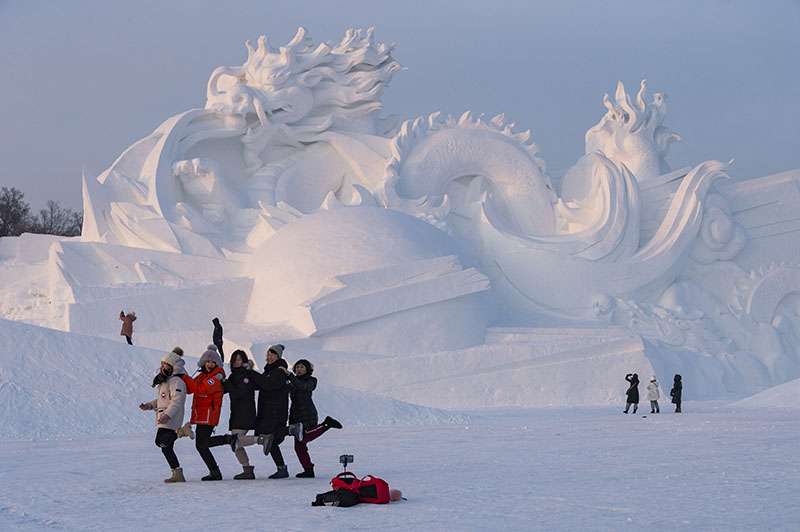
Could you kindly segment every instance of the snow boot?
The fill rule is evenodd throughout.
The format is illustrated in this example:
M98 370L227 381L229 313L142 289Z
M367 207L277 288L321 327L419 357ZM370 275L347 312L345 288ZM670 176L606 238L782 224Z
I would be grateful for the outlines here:
M254 470L254 466L243 466L243 472L234 476L233 479L255 479Z
M268 477L270 479L278 479L287 478L289 477L288 468L285 464L284 466L279 466L276 472Z
M234 434L230 436L230 438L229 442L232 452L235 452L234 453L240 448L239 443L239 434Z
M638 404L634 404L634 408L632 413L635 414L637 413L638 408Z
M202 481L215 481L222 480L222 476L220 471L217 467L216 469L210 470L210 474L201 478Z
M336 419L329 417L331 416L326 416L326 417L323 422L322 425L329 428L340 429L342 428L342 424L338 421Z
M680 407L676 407L675 412L676 413L681 413L681 409Z
M263 446L264 455L269 455L274 437L272 434L271 434L263 436L258 436L257 443Z
M178 438L185 437L189 437L192 441L195 437L193 430L192 432L191 424L188 422L183 425L184 426L179 427L176 431Z
M296 475L296 478L315 478L313 466L309 468L304 468L303 472Z
M172 472L172 476L166 479L164 479L164 483L169 483L186 482L181 467L176 468L171 470Z
M302 442L303 438L303 422L299 422L288 426L288 434L294 437L298 442Z

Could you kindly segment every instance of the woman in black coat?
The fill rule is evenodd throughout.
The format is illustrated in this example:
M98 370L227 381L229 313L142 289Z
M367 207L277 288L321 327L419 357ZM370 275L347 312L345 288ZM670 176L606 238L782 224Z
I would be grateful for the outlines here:
M317 379L312 376L314 367L308 360L300 359L295 364L293 368L294 374L286 372L289 380L291 403L289 420L291 424L301 423L301 430L295 437L295 451L304 471L295 476L301 478L314 478L314 470L307 447L307 443L319 437L330 428L342 428L341 423L328 416L322 423L318 425L318 414L312 398L312 394L317 385Z
M637 412L639 400L639 394L638 387L639 383L638 374L635 373L631 374L627 374L625 378L630 384L626 392L627 400L625 412L627 414L631 405L633 404L633 414Z
M232 433L231 442L231 447L234 451L239 462L243 468L243 472L234 476L234 479L254 479L253 467L243 446L255 443L257 439L253 436L245 436L248 431L256 427L255 382L253 377L252 364L243 350L236 350L231 354L230 365L231 371L230 375L223 383L224 391L230 395L230 410L229 429Z
M266 365L261 375L253 371L251 374L259 391L257 413L255 427L255 434L261 436L259 443L264 444L264 454L270 454L277 468L277 472L268 477L272 479L288 478L288 470L279 447L287 433L287 424L289 405L289 389L285 369L289 366L282 357L284 346L279 343L268 348L266 358Z
M676 406L675 413L681 413L682 387L682 379L681 375L677 374L674 377L673 387L670 393L672 400L671 400Z

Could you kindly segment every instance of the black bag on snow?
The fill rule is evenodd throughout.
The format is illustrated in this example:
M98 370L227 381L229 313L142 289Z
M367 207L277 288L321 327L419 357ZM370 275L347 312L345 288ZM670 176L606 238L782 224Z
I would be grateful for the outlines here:
M359 494L342 488L336 488L334 490L319 494L317 494L315 501L312 502L312 506L332 506L349 507L359 503Z

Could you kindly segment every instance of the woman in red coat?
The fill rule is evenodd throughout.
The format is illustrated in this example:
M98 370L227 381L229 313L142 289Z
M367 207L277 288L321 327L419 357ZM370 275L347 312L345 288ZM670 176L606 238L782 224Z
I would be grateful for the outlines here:
M222 383L225 377L221 359L214 345L209 345L207 349L199 359L198 364L200 371L194 378L183 376L189 394L194 394L191 411L190 423L196 424L196 448L209 470L209 475L202 477L202 481L222 480L222 476L218 466L209 448L215 446L229 443L229 437L223 436L211 436L219 421L220 413L224 391Z

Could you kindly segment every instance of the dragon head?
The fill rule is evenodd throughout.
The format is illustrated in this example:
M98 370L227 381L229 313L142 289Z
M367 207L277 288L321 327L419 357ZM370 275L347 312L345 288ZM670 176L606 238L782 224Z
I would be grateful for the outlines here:
M266 36L260 36L256 49L248 42L248 58L240 67L218 67L209 79L206 107L232 117L238 125L252 125L257 118L263 126L267 123L289 125L300 134L315 134L332 128L359 129L369 129L373 112L381 108L380 97L394 72L402 68L391 56L394 44L374 43L374 31L371 27L363 36L361 30L348 30L340 43L327 42L315 46L301 26L295 36L288 44L277 49L272 48Z
M662 125L666 112L666 94L656 92L651 103L645 102L646 90L646 80L642 80L640 89L633 103L629 97L622 82L618 82L614 103L606 93L604 100L607 112L598 124L586 132L585 142L587 154L599 151L618 165L624 164L640 182L667 173L670 169L665 159L671 142L680 140L679 136Z

